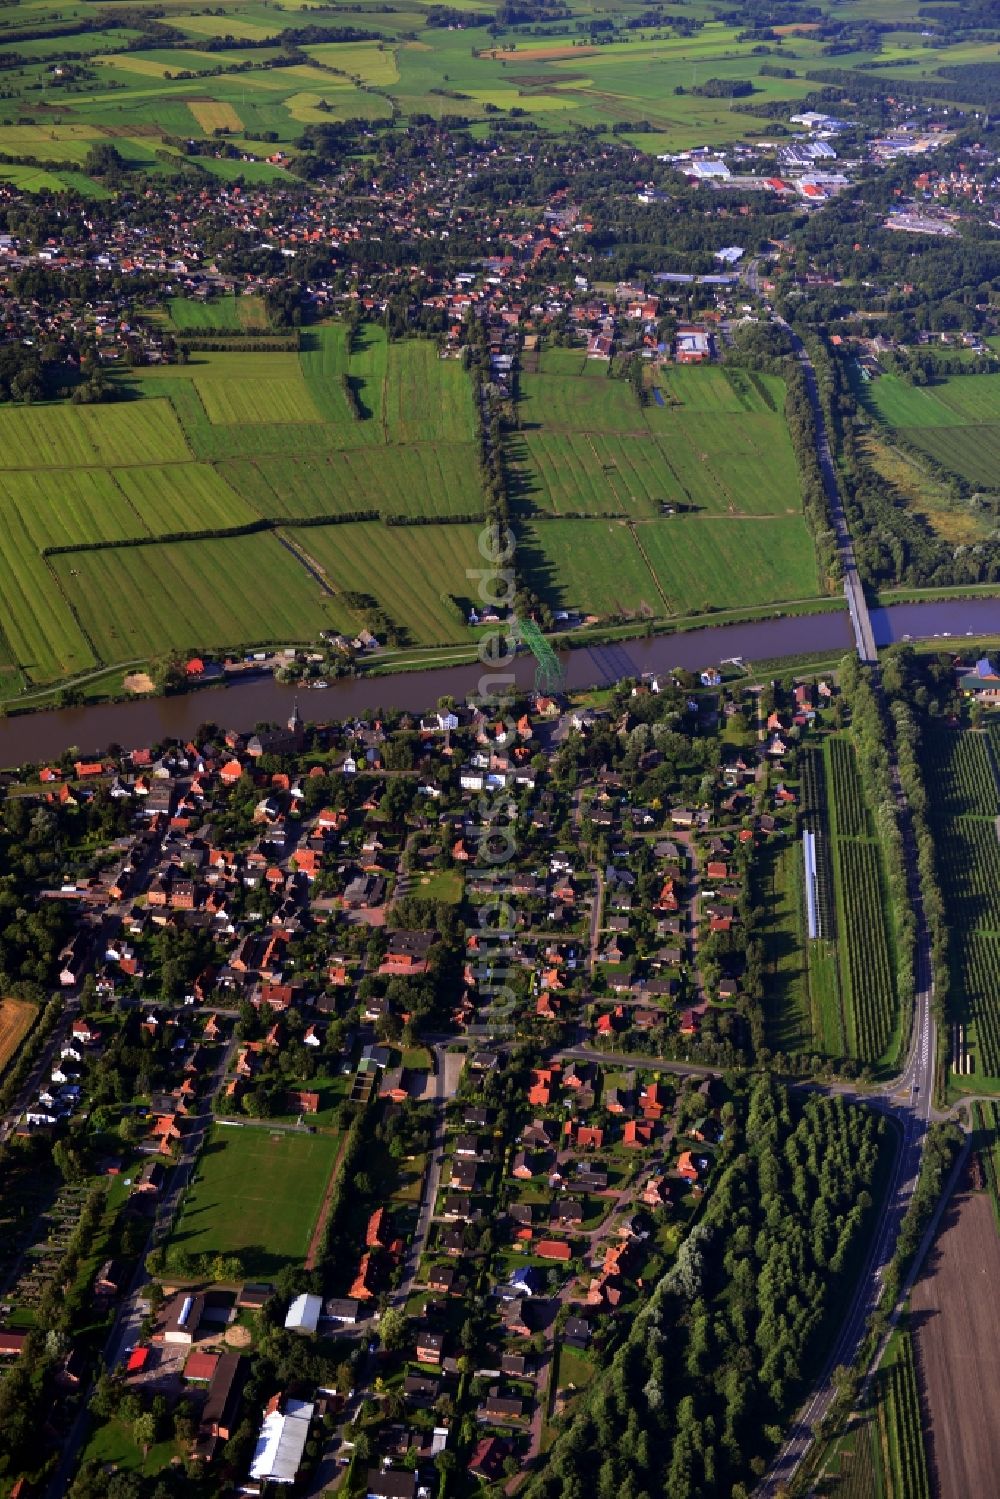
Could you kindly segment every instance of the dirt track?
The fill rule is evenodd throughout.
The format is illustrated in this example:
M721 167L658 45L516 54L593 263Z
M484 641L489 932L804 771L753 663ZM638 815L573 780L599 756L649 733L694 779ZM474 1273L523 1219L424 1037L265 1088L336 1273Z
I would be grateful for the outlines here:
M928 1448L936 1499L964 1499L996 1493L1000 1468L1000 1242L989 1194L961 1189L949 1207L924 1272L913 1291L911 1301L917 1368L929 1435Z

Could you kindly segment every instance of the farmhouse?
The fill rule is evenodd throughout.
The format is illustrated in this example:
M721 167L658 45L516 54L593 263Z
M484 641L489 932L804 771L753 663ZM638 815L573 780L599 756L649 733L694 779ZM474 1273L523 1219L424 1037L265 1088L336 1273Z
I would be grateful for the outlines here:
M964 695L974 697L978 702L991 703L1000 702L1000 675L988 657L981 657L972 669L964 672L959 676L958 683L959 689Z

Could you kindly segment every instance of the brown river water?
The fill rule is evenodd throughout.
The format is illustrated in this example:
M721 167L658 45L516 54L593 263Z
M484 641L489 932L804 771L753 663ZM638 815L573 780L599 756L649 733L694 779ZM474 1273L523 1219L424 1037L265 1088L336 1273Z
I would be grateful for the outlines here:
M485 669L472 665L372 677L363 675L332 682L325 691L304 691L262 675L178 696L43 711L0 720L0 766L57 758L67 747L94 754L115 743L129 749L169 739L189 739L204 722L246 732L262 721L285 721L297 699L303 719L320 722L349 719L370 710L394 708L417 713L430 710L446 693L460 699L479 692ZM847 611L799 617L785 617L618 642L611 645L564 652L561 658L568 690L607 685L622 679L682 667L696 671L732 658L752 661L853 649L853 639ZM959 650L965 635L1000 635L1000 595L996 598L900 605L871 614L878 645L909 638L941 637ZM534 683L534 658L521 655L514 666L517 682L526 687Z

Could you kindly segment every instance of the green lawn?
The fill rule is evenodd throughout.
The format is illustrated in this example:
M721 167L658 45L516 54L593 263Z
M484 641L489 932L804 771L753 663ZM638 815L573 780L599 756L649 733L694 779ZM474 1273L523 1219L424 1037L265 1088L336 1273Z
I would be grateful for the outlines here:
M111 1468L120 1469L150 1477L162 1472L176 1458L183 1455L181 1445L172 1439L152 1445L145 1455L133 1439L130 1431L124 1423L116 1418L94 1427L83 1454L83 1461L97 1460Z
M424 899L454 904L459 902L462 898L464 883L462 873L457 870L436 870L428 874L416 876L412 892Z
M584 1352L562 1344L558 1351L557 1387L565 1388L571 1385L578 1389L584 1389L591 1383L597 1372L593 1360Z
M240 1253L248 1274L268 1274L285 1263L303 1261L337 1151L337 1137L332 1134L311 1135L303 1131L270 1132L267 1128L214 1126L200 1156L167 1250L168 1265L172 1251L183 1250L190 1255Z
M771 845L762 851L760 874L761 898L767 914L764 927L766 975L764 990L764 1009L768 1043L772 1049L787 1052L809 1051L814 1045L801 917L801 844L796 841L779 846Z

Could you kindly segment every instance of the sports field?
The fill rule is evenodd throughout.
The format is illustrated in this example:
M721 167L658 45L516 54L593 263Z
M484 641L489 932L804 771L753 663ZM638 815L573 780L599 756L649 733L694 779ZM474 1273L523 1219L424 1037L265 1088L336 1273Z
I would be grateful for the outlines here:
M240 1253L248 1274L268 1273L286 1262L303 1262L337 1152L338 1138L333 1134L270 1131L266 1128L214 1126L200 1155L178 1220L167 1247L168 1264L172 1250L181 1250L191 1255Z
M970 485L994 491L1000 486L1000 374L974 374L939 377L931 386L912 387L896 376L884 375L863 388L863 401L878 420Z

